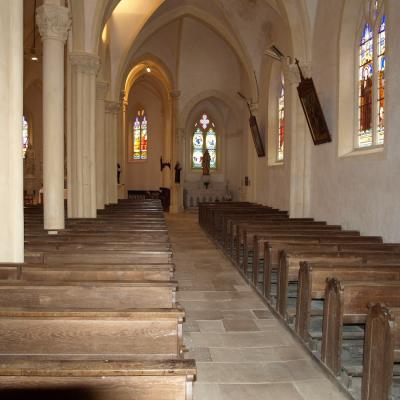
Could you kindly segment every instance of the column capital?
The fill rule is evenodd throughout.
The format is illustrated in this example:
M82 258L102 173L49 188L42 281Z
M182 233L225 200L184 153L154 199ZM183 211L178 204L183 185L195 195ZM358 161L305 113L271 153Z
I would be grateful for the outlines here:
M72 22L69 10L65 7L53 4L46 4L37 8L36 13L36 21L42 40L51 39L57 40L63 42L67 41L68 33Z
M180 97L181 93L181 91L179 90L173 90L169 92L169 94L171 98L175 98L175 99Z
M107 100L106 102L105 100L105 106L106 112L111 113L118 113L120 110L121 104L118 102L111 101Z
M74 52L69 54L69 58L72 66L74 66L78 71L92 75L96 75L99 69L100 65L100 58L97 56L89 53L81 52Z
M259 105L259 103L257 102L251 102L249 105L249 107L252 113L253 112L257 112Z
M96 81L96 99L103 100L105 99L109 85L109 83L105 81Z
M283 64L283 68L285 81L286 81L290 84L299 84L301 79L300 80L300 75L296 64L292 63L291 64L287 63L288 64ZM307 62L301 62L300 66L305 77L306 77L310 76L311 70L311 64Z

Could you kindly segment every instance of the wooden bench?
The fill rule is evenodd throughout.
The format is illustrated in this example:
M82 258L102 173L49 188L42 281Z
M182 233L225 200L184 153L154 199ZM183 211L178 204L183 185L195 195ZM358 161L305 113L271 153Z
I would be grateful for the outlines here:
M56 264L124 264L159 263L170 263L172 259L172 253L170 250L160 251L151 250L145 251L126 250L117 252L113 251L104 251L79 250L71 252L57 251L42 252L38 251L25 253L25 262L29 263Z
M178 359L182 357L183 346L182 341L182 327L184 312L179 309L143 309L121 310L64 310L60 309L46 310L0 308L0 359L3 361L17 358L23 360L31 359L54 360L111 360Z
M321 350L321 359L332 372L333 374L338 375L341 371L342 328L346 324L365 324L366 319L368 312L368 305L372 302L381 302L391 307L400 307L400 281L379 281L375 282L363 281L345 281L341 282L334 278L327 280L325 293Z
M340 281L352 280L367 281L392 280L400 280L400 265L392 265L378 264L366 265L336 264L300 262L300 266L298 282L298 292L296 310L295 330L302 339L307 342L309 339L309 328L312 309L312 300L323 300L325 295L326 280L330 278L335 278Z
M21 308L32 307L39 309L53 308L92 309L121 309L144 308L172 308L176 306L176 297L177 281L138 281L134 282L130 281L118 282L120 281L75 282L67 281L63 282L33 281L35 282L5 280L0 282L0 307L12 307L16 305Z
M5 400L37 399L46 400L102 400L106 399L129 400L192 400L193 382L196 371L194 360L140 361L87 361L83 362L73 361L12 361L5 363L0 363L0 397Z
M66 265L60 264L16 264L0 263L0 279L20 279L30 281L130 281L141 281L145 280L154 281L165 281L172 280L175 267L174 264L136 264L128 265L108 264L101 265L97 264L93 265L89 264L84 265L78 264L70 264Z
M306 261L314 263L317 262L322 262L336 264L357 264L378 263L387 264L400 263L400 254L394 254L390 252L341 252L328 252L324 253L320 252L308 253L289 253L283 250L281 257L281 261L277 273L277 310L282 317L286 317L288 292L288 288L289 282L297 282L299 274L300 262Z
M368 316L366 321L363 366L361 396L362 400L387 400L391 398L391 387L392 387L394 363L400 363L400 308L386 308L382 304L378 303L370 306Z

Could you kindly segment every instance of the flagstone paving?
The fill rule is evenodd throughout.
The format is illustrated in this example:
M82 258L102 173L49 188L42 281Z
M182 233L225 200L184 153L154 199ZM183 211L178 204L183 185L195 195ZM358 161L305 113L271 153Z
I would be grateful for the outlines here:
M196 359L198 374L194 387L194 400L343 400L348 398L326 378L320 368L275 318L260 299L246 283L230 262L205 234L197 223L197 215L192 213L166 214L176 267L176 278L179 282L178 301L185 308L184 343L189 350L184 357Z

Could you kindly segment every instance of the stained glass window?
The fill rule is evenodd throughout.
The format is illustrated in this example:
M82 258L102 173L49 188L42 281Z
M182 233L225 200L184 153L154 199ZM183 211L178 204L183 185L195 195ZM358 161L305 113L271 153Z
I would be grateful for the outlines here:
M23 158L25 158L25 155L29 145L29 129L28 122L25 116L23 116L22 119L22 146Z
M147 160L148 154L147 126L148 122L147 123L147 119L144 109L140 109L134 121L133 128L133 160Z
M210 157L210 169L217 169L217 135L215 129L215 125L210 119L207 114L203 113L199 119L196 122L194 126L194 132L192 138L192 169L201 169L202 165L203 153L208 150Z
M369 24L367 23L364 28L361 40L360 47L359 85L359 131L358 146L361 147L370 146L372 143L372 107L373 65L373 33Z
M367 147L374 145L382 145L384 142L384 114L385 92L385 79L386 59L385 55L386 33L386 18L383 12L382 5L382 1L376 0L369 0L370 15L366 18L367 21L363 27L359 48L358 91L358 130L356 146L360 148Z
M386 59L385 55L386 33L386 18L387 17L383 16L379 27L378 38L378 56L377 60L378 64L378 83L377 106L377 144L383 144L384 140L384 114L385 92L385 69Z
M282 74L281 81L280 94L278 102L278 130L277 153L277 160L281 162L284 158L284 146L285 124L285 119L284 104L285 100L284 83L284 78Z

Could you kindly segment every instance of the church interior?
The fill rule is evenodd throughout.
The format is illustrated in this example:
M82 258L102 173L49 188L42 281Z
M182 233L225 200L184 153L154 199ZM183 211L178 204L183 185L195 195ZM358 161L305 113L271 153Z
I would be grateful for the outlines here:
M146 400L269 400L400 400L400 212L396 199L400 191L392 174L400 165L396 92L400 92L400 32L396 28L400 15L399 0L0 0L0 87L3 94L0 101L0 351L0 395L3 400L36 398Z

